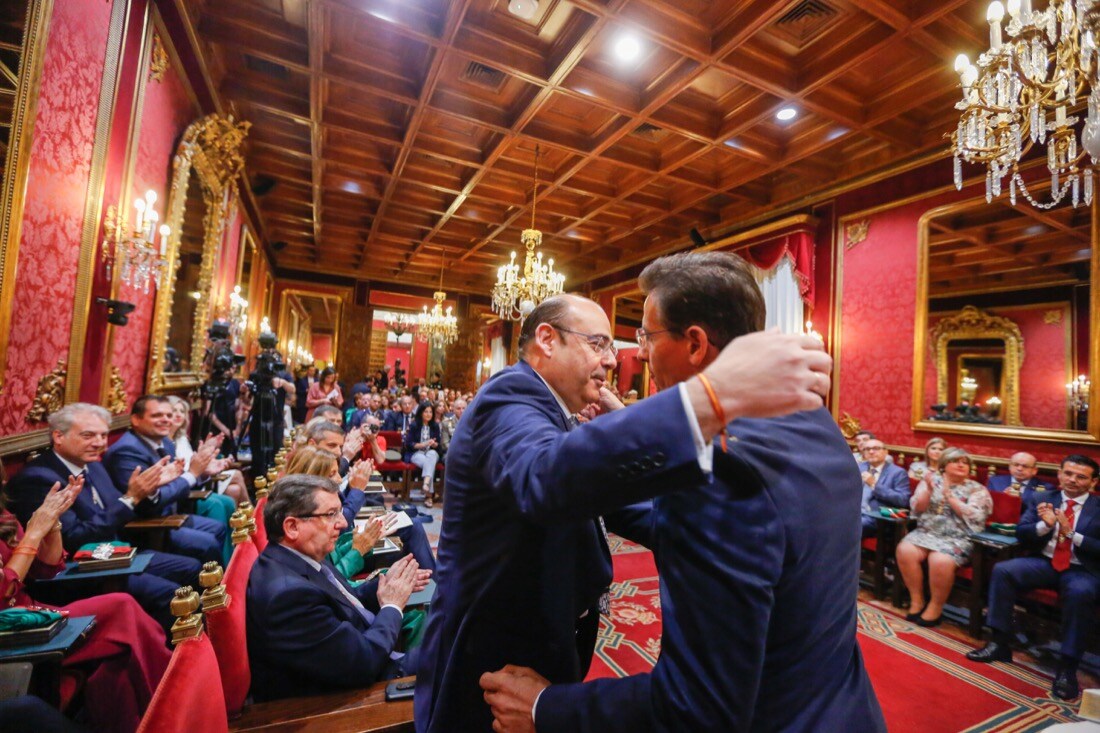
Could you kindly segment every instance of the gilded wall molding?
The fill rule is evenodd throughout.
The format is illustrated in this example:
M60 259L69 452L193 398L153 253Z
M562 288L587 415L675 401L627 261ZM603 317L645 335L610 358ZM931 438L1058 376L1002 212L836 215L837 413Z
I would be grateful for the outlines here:
M846 240L845 249L849 250L866 240L869 232L870 219L864 219L846 224L844 231Z
M147 81L160 83L162 81L169 66L169 56L158 33L155 30L152 34L151 54L149 61L149 68L147 77Z
M840 428L845 438L850 440L854 438L862 429L861 421L845 411L838 422Z
M110 384L106 402L107 402L107 408L112 415L120 415L126 413L128 408L128 395L125 388L125 382L118 367L112 364L110 367Z
M19 246L22 230L23 211L39 88L48 37L48 27L53 8L53 0L31 0L28 8L21 54L18 84L14 100L7 155L0 184L0 391L3 391L9 348L10 320L12 311Z
M212 290L215 261L223 240L231 204L235 201L237 177L244 167L242 145L251 124L215 113L196 120L185 130L174 157L166 222L171 229L166 256L168 265L157 290L151 340L148 385L151 392L175 391L196 386L203 380L200 370L205 350L205 333L213 316ZM193 169L201 185L204 207L204 230L201 261L197 289L202 294L196 305L190 360L191 372L167 373L163 371L163 355L168 339L177 274L180 263L180 243L187 200L188 182Z
M60 409L65 403L66 371L66 361L62 356L58 361L54 369L40 378L33 402L25 417L27 423L41 423L46 421L49 415Z

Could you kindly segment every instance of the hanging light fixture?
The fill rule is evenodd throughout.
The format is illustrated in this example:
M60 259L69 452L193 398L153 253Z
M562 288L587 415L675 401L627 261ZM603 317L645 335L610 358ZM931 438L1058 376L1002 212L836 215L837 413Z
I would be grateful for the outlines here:
M430 313L426 305L419 316L416 335L418 340L431 342L437 348L453 343L458 337L457 319L452 313L452 309L449 305L444 313L443 304L446 298L446 294L443 290L443 280L444 260L441 256L441 268L439 289L434 293L435 304Z
M986 12L990 30L990 48L973 63L962 53L956 58L955 69L961 78L962 98L955 106L961 113L956 131L952 135L955 187L962 187L961 161L986 165L986 201L1001 195L1003 179L1007 176L1010 200L1014 206L1018 190L1035 208L1051 209L1068 195L1074 206L1092 203L1094 167L1100 158L1100 67L1096 48L1100 31L1100 7L1090 1L1053 0L1045 10L1032 10L1031 0L993 1ZM1019 163L1034 144L1047 146L1047 167L1051 189L1049 202L1035 201L1019 171ZM1088 99L1079 142L1076 129L1081 118L1066 115L1082 96ZM1006 11L1009 18L1002 29Z
M391 313L383 322L387 330L393 332L399 338L405 334L413 331L417 324L418 318L410 314L400 313Z
M167 265L166 250L170 229L165 223L158 227L159 215L154 206L158 197L154 190L148 190L144 197L135 201L136 216L133 224L113 205L108 207L104 223L105 235L102 248L108 278L113 277L114 268L118 268L120 280L135 288L142 288L147 294L151 283L159 287L161 278ZM159 233L159 247L156 241Z
M502 317L511 320L523 320L542 301L551 296L563 292L564 275L555 272L552 257L545 266L542 261L543 253L535 251L542 241L542 233L534 227L538 189L538 160L540 152L536 145L533 190L531 213L531 227L522 231L521 241L525 246L526 252L522 275L516 260L516 251L511 252L511 261L499 268L497 281L492 292L492 310Z

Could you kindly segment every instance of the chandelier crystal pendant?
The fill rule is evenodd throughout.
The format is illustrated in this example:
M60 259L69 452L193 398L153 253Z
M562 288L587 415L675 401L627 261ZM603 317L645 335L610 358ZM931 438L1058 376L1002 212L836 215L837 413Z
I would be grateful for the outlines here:
M549 297L564 292L564 275L555 271L553 258L543 265L543 254L535 251L542 243L542 233L534 227L538 189L538 160L540 152L536 145L534 182L530 228L522 231L521 240L526 250L522 273L516 261L516 252L512 251L510 263L499 267L497 281L492 292L492 310L504 318L515 321L523 321L540 302Z
M419 315L416 334L418 340L426 341L439 348L452 343L458 339L457 319L452 313L452 308L448 306L444 312L443 304L446 298L446 294L443 290L443 262L441 258L441 269L439 289L434 293L435 304L429 313L428 306L424 306L423 310Z
M165 223L157 227L159 216L154 208L157 198L156 191L148 190L144 198L135 200L136 218L131 228L125 216L113 205L109 205L104 222L105 233L102 248L108 279L113 278L116 267L121 282L149 293L150 280L158 285L167 265L165 255L170 228ZM156 241L158 232L160 236L158 248Z
M1100 5L1091 0L1054 0L1044 11L1032 10L1031 0L1008 0L1007 7L997 0L990 4L986 16L990 26L990 47L973 65L963 53L956 58L955 69L961 78L962 98L955 106L961 113L956 131L951 135L956 189L962 189L962 161L986 166L986 201L1000 196L1007 176L1011 204L1015 205L1018 190L1035 207L1049 210L1068 196L1075 207L1082 201L1092 204L1094 167L1100 158L1100 76L1096 40L1100 30ZM1049 202L1039 202L1031 195L1019 170L1020 161L1036 143L1047 147L1046 164L1051 186ZM1087 97L1087 110L1078 142L1077 124L1081 119L1066 114L1083 97ZM1010 20L1002 30L1006 10Z

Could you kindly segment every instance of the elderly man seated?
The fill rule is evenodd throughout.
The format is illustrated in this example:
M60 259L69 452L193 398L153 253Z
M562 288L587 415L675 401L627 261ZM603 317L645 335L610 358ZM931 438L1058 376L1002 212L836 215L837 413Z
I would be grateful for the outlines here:
M295 474L276 481L263 514L269 543L252 568L247 591L247 644L252 676L252 696L259 701L327 693L339 688L357 688L415 672L415 650L401 651L403 612L411 593L426 586L430 573L420 570L415 559L407 555L374 581L352 586L336 571L327 557L346 524L335 484L323 477Z
M881 507L908 508L910 499L909 482L907 472L887 460L888 456L884 443L874 437L864 441L863 452L867 459L859 464L863 485L862 518L864 537L875 535L876 518Z
M991 492L1002 492L1015 496L1021 497L1022 511L1035 504L1036 497L1053 490L1050 485L1036 478L1038 470L1036 457L1026 452L1018 452L1010 457L1008 474L999 474L991 476L987 483L987 489Z

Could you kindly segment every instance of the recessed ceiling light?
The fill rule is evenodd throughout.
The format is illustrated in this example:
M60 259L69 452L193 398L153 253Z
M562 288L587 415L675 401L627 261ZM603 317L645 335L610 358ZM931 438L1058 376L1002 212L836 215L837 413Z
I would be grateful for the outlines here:
M797 110L793 107L785 107L776 112L776 118L781 121L787 121L791 120L797 116Z
M621 61L628 62L636 60L641 55L641 45L637 38L631 35L622 35L616 42L614 48L615 54Z
M508 7L509 12L518 17L525 20L531 20L537 12L538 8L538 4L537 0L510 0Z

